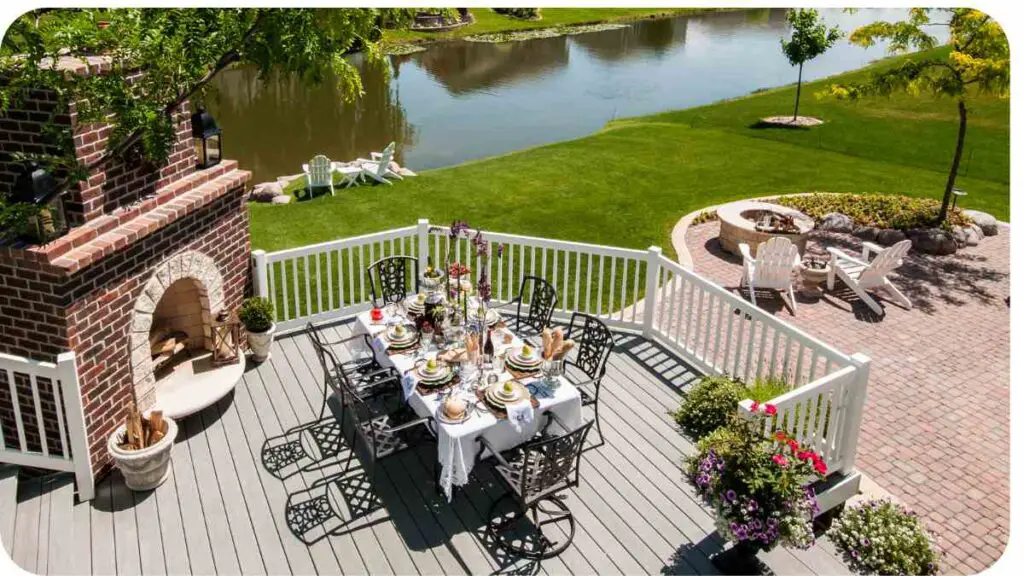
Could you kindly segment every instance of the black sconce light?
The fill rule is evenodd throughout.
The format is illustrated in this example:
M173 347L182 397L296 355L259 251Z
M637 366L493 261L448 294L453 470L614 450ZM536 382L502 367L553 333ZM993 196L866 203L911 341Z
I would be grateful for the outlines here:
M29 219L27 233L33 240L44 242L62 235L67 229L67 222L63 204L63 196L59 194L56 180L51 173L34 162L26 162L14 185L12 198L15 202L33 204L38 208L37 213Z
M195 140L195 145L199 168L203 169L211 167L219 163L222 157L221 148L221 131L214 119L204 108L200 107L191 117L192 133Z

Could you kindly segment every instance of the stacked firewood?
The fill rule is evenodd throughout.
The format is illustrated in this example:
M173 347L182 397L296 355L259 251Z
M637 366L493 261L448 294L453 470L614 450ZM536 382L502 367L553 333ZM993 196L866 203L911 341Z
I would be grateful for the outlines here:
M140 450L152 446L161 440L167 434L167 423L163 418L162 411L156 410L152 411L148 417L144 416L133 401L127 409L125 420L125 432L119 447L126 450Z

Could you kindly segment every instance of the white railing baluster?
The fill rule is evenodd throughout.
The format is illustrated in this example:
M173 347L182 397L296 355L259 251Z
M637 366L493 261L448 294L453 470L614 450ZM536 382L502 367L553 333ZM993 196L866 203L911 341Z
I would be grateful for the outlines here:
M570 273L569 264L569 250L562 250L562 263L563 273L562 288L563 310L568 313L572 311L569 307L569 294L568 290Z
M641 260L637 259L634 270L633 298L631 319L634 324L637 320L637 303L640 297L640 288L639 283L641 272L640 273L641 264Z
M604 280L605 258L603 255L598 255L599 262L598 283L596 316L601 317L603 314L603 302Z
M58 425L58 431L60 439L61 454L65 460L71 460L71 455L67 447L65 417L65 413L61 397L61 393L57 375L49 379L51 386L51 390L54 400L56 414L56 418ZM0 446L4 445L0 436Z
M588 253L587 258L586 283L586 288L585 311L589 314L591 311L590 305L591 297L592 269L593 255Z
M575 265L574 292L574 302L573 311L580 311L579 304L580 284L581 261L580 263L581 253L579 252L574 252L575 258Z
M630 259L623 257L620 291L619 314L619 321L625 321L625 316L627 289L627 278Z
M278 291L276 285L274 271L276 263L272 262L266 263L267 279L267 283L266 281L268 292L266 294L274 305L275 311L275 316L277 316L277 312L283 312L278 319L281 320L285 320L287 305L287 301L282 299L282 304L279 306L277 302Z
M321 259L319 254L314 255L316 263L315 270L316 278L317 312L323 312L322 294L323 282L323 278L321 275Z
M29 381L35 409L37 429L39 434L42 451L44 456L49 456L49 451L47 437L44 425L42 407L39 393L37 376L34 374L29 374Z
M8 369L7 374L8 383L13 406L20 449L24 452L27 451L26 438L22 418L20 404L18 397L15 380L15 373Z

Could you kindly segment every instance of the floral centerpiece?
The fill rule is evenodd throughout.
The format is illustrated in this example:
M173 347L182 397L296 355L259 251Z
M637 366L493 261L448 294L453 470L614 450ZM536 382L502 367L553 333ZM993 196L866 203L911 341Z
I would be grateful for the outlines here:
M820 456L780 430L767 437L762 433L765 415L772 416L777 412L772 404L756 406L754 420L736 417L728 424L699 442L698 453L687 460L687 476L705 502L716 509L716 528L722 536L735 544L735 554L750 559L759 551L769 551L779 544L790 547L807 548L814 542L812 522L818 510L817 500L809 484L825 476L827 469Z

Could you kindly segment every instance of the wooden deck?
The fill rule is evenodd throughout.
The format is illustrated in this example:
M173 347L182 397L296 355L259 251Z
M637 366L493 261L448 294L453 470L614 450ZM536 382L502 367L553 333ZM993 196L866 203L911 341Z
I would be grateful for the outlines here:
M288 496L338 469L297 474L281 482L262 467L261 450L264 440L298 424L314 420L321 404L320 368L304 334L278 339L269 362L248 369L233 396L182 422L169 480L151 494L128 492L117 472L100 483L93 502L75 503L70 475L19 481L16 506L0 503L0 524L5 547L21 567L34 573L159 574L199 573L248 574L407 574L525 572L558 573L716 573L708 557L721 549L709 511L699 503L680 473L681 460L693 447L678 431L668 413L696 375L670 354L639 337L618 334L601 398L605 445L584 452L580 486L566 500L579 522L573 545L561 555L539 564L509 558L483 538L484 515L502 490L488 471L477 470L479 481L458 492L450 505L436 496L431 478L433 447L426 447L387 461L373 486L381 505L353 523L350 532L306 546L290 533L283 514ZM826 540L820 540L811 550L792 552L781 549L760 556L775 574L848 573ZM339 337L349 334L349 323L332 327Z

